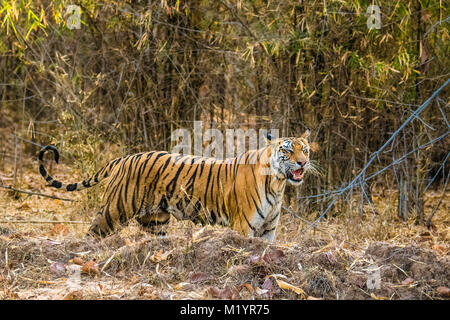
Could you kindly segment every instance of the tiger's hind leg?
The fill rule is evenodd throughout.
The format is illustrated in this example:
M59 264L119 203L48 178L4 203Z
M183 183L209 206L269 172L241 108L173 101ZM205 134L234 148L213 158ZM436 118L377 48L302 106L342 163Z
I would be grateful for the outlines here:
M107 227L106 219L104 216L102 211L99 211L96 217L90 227L88 231L87 235L95 237L99 237L103 238L111 234L114 231Z
M114 215L110 211L108 205L104 206L98 213L90 227L88 233L89 236L99 237L103 238L111 234L116 230L118 225L125 224L126 221L115 221L118 219L114 219ZM121 219L124 220L126 219Z
M164 236L166 233L167 226L170 220L171 215L169 213L163 212L159 210L155 210L151 208L146 208L144 213L137 216L136 219L137 221L145 231L148 231L156 235Z

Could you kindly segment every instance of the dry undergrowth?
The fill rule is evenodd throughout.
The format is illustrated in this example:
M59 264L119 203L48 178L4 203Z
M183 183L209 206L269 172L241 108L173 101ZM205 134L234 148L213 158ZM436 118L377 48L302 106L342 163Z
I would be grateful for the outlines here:
M189 222L171 221L167 237L158 237L142 232L134 222L116 234L101 241L84 236L95 213L96 191L68 194L45 188L42 178L30 169L23 177L21 188L74 199L79 201L69 202L0 190L0 299L257 299L447 299L450 282L448 196L444 200L434 218L434 227L428 229L411 221L402 222L395 219L395 197L381 199L376 197L375 209L379 216L372 217L370 207L362 219L355 217L349 222L347 216L330 217L304 234L300 233L308 224L286 212L282 217L276 243L272 245L259 239L248 239L226 228L196 226ZM440 195L440 191L431 191L427 193L426 212L430 212ZM58 179L74 181L71 171L58 168ZM368 284L368 279L373 279L373 272L378 272L380 281L378 289L375 282ZM311 222L315 217L304 216Z

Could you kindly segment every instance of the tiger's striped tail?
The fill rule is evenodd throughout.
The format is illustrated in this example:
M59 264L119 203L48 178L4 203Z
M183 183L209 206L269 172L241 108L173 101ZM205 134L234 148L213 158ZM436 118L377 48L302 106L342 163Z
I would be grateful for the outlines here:
M98 171L96 174L88 179L81 182L69 184L65 184L52 178L47 172L44 166L44 162L43 160L45 152L48 150L52 151L54 155L54 160L58 165L59 159L59 152L55 146L49 145L42 148L39 153L39 172L49 184L52 187L60 189L64 189L68 191L78 191L95 186L97 184L102 180L107 177L110 170L114 165L111 163L109 163ZM114 164L118 162L116 161Z

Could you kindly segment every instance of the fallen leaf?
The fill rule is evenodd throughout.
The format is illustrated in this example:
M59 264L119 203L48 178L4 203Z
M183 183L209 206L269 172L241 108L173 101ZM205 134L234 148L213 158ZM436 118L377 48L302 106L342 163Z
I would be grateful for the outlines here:
M252 264L262 264L264 262L260 256L258 255L253 255L248 258L247 259L247 263Z
M11 238L8 237L4 235L0 235L0 239L6 241L11 241Z
M305 299L308 300L323 300L323 298L319 298L311 296L309 296Z
M389 300L389 298L387 297L381 296L377 296L373 293L371 293L371 297L376 300Z
M282 274L271 274L267 277L273 277L277 279L278 278L282 278L287 279L287 276L286 276Z
M176 285L175 284L175 289L178 290L188 289L189 290L193 288L194 287L191 283L185 282L181 282Z
M269 291L270 290L264 289L262 289L258 287L255 290L256 294L263 296L263 295L267 295Z
M133 275L129 280L130 284L136 284L142 281L142 278L141 277L137 275Z
M269 291L269 292L273 290L273 283L271 279L269 278L271 277L266 277L265 280L262 285L261 288Z
M138 290L138 295L142 296L145 298L150 300L161 299L161 298L157 296L154 292L154 291L153 287L146 285L148 286L141 286Z
M403 280L401 284L407 286L412 285L410 284L414 283L414 279L409 277L407 278L404 280Z
M193 283L198 283L206 281L210 279L210 276L204 273L198 272L200 273L196 273L192 274L190 278L192 284Z
M266 277L262 285L261 284L261 288L256 288L256 292L260 295L263 295L265 299L266 298L270 298L272 297L274 293L278 293L281 290L278 288L273 286L273 281L272 281L270 276L266 276ZM263 290L267 290L265 291L261 291ZM258 290L259 289L260 289L262 290Z
M314 251L313 254L324 252L325 250L329 249L335 245L334 241L329 242L327 245L326 245L323 247L319 249Z
M443 254L447 254L448 250L449 249L445 246L436 244L432 246L432 249L439 252L439 253Z
M210 287L208 290L209 294L212 296L217 298L230 300L231 299L237 299L238 297L238 295L237 290L234 290L229 287L225 287L224 289L220 289L217 287Z
M297 287L282 280L276 279L276 281L279 287L282 289L290 290L298 294L299 295L304 299L306 299L306 296L304 291L299 287Z
M249 270L250 266L246 264L242 264L240 265L235 265L229 268L228 273L233 275L242 274Z
M71 281L75 279L76 281L80 280L79 277L81 270L81 266L79 265L74 264L70 264L66 266L67 272L68 277L71 278L70 282Z
M192 238L193 242L199 242L204 240L210 237L211 236L206 235L205 237L203 234L206 228L207 227L204 227L202 228L193 234Z
M199 89L199 97L201 98L205 97L208 93L209 89L207 85L208 84L203 84Z
M73 259L69 260L69 263L73 263L74 264L83 266L85 263L83 259L79 257L74 257Z
M422 40L420 40L419 48L421 64L420 67L420 71L422 74L426 72L427 71L429 67L428 62L429 62L428 58L428 54L425 46L424 45Z
M215 297L219 297L221 293L221 290L219 288L215 287L210 287L208 288L208 292L211 296Z
M431 233L428 231L426 231L421 233L418 235L422 238L420 239L418 240L420 241L428 241L432 239Z
M69 229L63 224L55 224L51 230L50 233L50 235L54 236L57 235L63 235L63 236L68 234L69 233Z
M86 262L81 269L82 272L90 274L95 274L99 275L100 273L97 265L94 261L90 260L91 261Z
M327 258L330 263L330 264L334 265L336 262L336 260L333 255L331 251L328 251L325 253Z
M25 203L21 204L22 205L16 207L16 209L21 210L27 210L31 209L28 203Z
M132 243L129 238L125 238L124 241L126 246L132 246Z
M80 292L79 290L70 292L65 296L64 296L63 300L78 300L82 299L83 295L81 291Z
M161 250L154 252L152 256L150 256L150 260L154 262L160 262L166 260L175 249L173 249L169 251L163 252L163 249L159 249Z
M100 296L102 295L103 285L102 287L101 283L98 283L96 288L97 292Z
M421 20L425 22L429 22L429 21L432 16L431 12L429 11L431 10L424 10L422 11Z
M448 287L444 287L442 286L437 288L437 292L442 296L446 297L450 297L450 289Z
M20 298L18 294L17 293L12 291L8 289L4 290L3 294L3 298L1 299L5 299L6 296L8 298L6 299L13 300L19 300Z
M282 250L278 249L272 249L264 254L263 259L266 262L270 264L271 263L275 263L285 256L284 252Z
M66 265L60 262L53 262L50 266L50 271L56 275L62 275L66 273Z
M255 292L255 288L250 284L248 283L244 283L243 286L244 287L251 293L254 293Z

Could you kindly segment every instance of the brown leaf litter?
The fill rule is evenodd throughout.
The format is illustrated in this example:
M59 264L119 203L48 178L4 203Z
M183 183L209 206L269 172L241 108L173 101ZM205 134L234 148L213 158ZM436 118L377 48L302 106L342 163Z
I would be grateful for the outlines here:
M130 238L116 234L102 240L65 237L63 241L20 235L12 237L12 233L2 232L0 239L0 299L246 299L448 299L450 283L449 256L438 251L414 246L401 246L383 242L373 242L366 247L358 249L335 241L305 240L292 245L272 245L260 239L244 237L231 230L210 227L199 230L195 237L187 235L157 237L139 231ZM368 280L378 275L373 283Z

